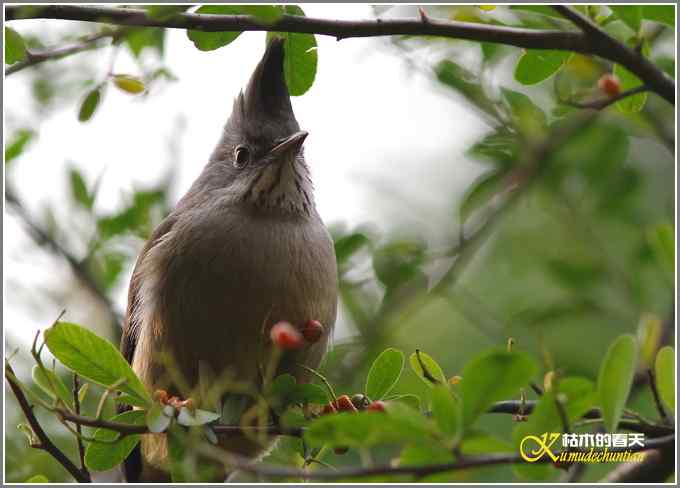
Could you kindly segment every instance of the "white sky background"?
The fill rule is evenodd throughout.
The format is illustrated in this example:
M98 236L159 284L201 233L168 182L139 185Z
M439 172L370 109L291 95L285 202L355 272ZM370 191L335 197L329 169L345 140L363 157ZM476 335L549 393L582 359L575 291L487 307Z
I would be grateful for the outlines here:
M305 149L315 185L317 206L326 224L344 221L350 226L371 222L383 230L404 226L436 241L453 230L436 228L443 216L453 215L452 195L463 190L480 170L463 158L463 151L487 129L478 117L432 80L409 69L402 57L394 52L385 38L337 40L332 37L318 36L319 62L315 84L305 95L293 99L293 107L301 127L310 132ZM175 202L188 188L207 161L231 109L233 97L244 87L264 48L264 33L245 33L229 46L209 53L198 51L181 30L169 30L166 39L166 64L179 79L141 101L111 88L90 123L80 124L76 117L78 101L64 107L38 122L39 139L13 164L11 177L22 199L36 216L48 202L56 208L58 218L67 216L74 210L63 202L70 200L65 164L72 162L83 171L90 185L104 172L95 208L109 212L121 205L121 194L135 187L153 185L168 167L168 139L181 116L186 122L177 159L182 163L172 196ZM60 290L69 278L68 267L58 258L37 250L14 218L6 218L4 231L5 294L4 323L10 339L29 342L38 328L44 329L60 310L60 305L35 306L36 292ZM25 75L18 73L7 78L4 88L6 135L21 121L22 108L30 104ZM372 18L372 10L366 5L309 5L303 6L308 16L342 19ZM14 23L19 32L45 33L56 26L74 27L72 23L49 20ZM121 49L114 72L136 74L137 69L127 50ZM86 321L91 313L80 301L78 306L68 305L67 320ZM125 305L128 274L121 282L116 299L121 311ZM107 72L108 54L104 50L91 58L100 64L100 73ZM336 338L349 334L341 319ZM18 115L17 120L8 120L7 114Z

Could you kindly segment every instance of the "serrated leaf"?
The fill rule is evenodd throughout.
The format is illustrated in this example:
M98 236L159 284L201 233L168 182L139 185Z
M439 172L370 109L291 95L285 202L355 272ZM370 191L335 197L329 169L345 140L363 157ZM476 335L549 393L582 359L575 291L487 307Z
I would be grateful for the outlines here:
M642 6L638 5L608 5L614 14L636 33L640 30L642 18Z
M165 415L164 408L160 404L154 403L148 410L146 413L145 420L147 426L150 432L155 433L165 432L172 420L172 416Z
M131 434L123 437L119 440L113 443L103 442L92 442L88 444L85 455L85 463L88 469L99 471L105 471L113 468L121 464L132 451L140 440L140 434ZM130 410L114 416L110 421L141 426L145 425L145 412L140 410ZM98 428L94 434L94 438L101 441L112 441L119 436L118 432L102 428Z
M424 381L428 386L432 387L439 384L446 384L447 380L445 375L438 363L430 356L422 351L418 351L411 354L409 358L409 363L412 369L420 379Z
M642 5L642 17L645 19L663 23L673 27L675 26L675 7L672 5Z
M674 349L670 346L664 346L657 354L655 362L655 372L657 387L660 396L663 402L668 406L671 411L675 412L675 354Z
M538 368L532 357L522 352L508 352L504 350L492 350L480 354L469 362L462 371L461 391L463 402L463 426L467 430L479 416L494 402L516 395L520 388L527 385L531 379L537 372Z
M57 397L67 406L71 409L73 406L73 397L71 391L66 387L61 378L52 371L46 368L42 368L36 364L32 370L32 377L34 382L38 386L49 396L53 399Z
M518 62L515 69L514 76L517 81L525 85L531 85L536 84L549 78L560 70L571 54L569 51L548 50L532 49L526 51L521 57Z
M88 93L83 100L80 106L78 116L78 120L81 122L85 122L91 119L99 105L101 100L101 88L97 87L89 92Z
M5 45L5 63L10 65L26 59L27 53L25 42L20 34L10 27L4 27Z
M145 91L146 87L143 81L136 77L130 75L122 74L113 75L113 79L115 86L124 92L135 95L141 93Z
M59 322L44 332L46 344L51 353L64 365L81 376L105 387L110 387L123 379L126 380L116 389L143 401L147 406L150 402L150 397L144 386L115 346L88 330L75 324L64 322Z
M446 435L448 439L457 440L461 430L461 407L460 403L453 395L448 385L444 384L433 388L431 396L432 408L432 415L441 432Z
M392 389L398 381L404 366L404 356L402 352L392 348L388 348L381 353L374 361L368 373L365 388L365 395L372 400L379 400L384 398Z
M179 424L186 426L200 426L214 421L220 418L221 415L217 413L199 409L195 409L193 413L186 407L181 407L177 419Z
M605 429L611 433L615 432L627 401L635 374L637 362L637 344L635 338L628 333L617 338L610 346L607 351L599 371L597 386Z

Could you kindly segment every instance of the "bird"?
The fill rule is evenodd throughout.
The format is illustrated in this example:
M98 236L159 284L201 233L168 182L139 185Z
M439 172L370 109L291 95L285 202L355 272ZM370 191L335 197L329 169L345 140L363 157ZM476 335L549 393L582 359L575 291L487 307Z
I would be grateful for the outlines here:
M310 381L309 369L318 367L327 349L336 318L338 296L337 269L333 241L316 208L310 169L305 159L303 145L309 133L301 130L293 111L284 71L285 39L273 37L245 87L234 99L232 110L217 145L199 176L169 215L154 229L139 255L132 274L120 350L150 392L164 390L179 395L179 382L168 378L168 365L160 358L169 358L185 384L195 389L204 374L225 375L261 387L263 363L275 353L270 334L273 325L285 321L298 328L311 319L323 324L323 334L318 341L282 355L275 373L290 373L300 382ZM126 481L168 481L167 441L163 434L145 435L123 465ZM264 448L244 438L219 438L221 448L255 458Z

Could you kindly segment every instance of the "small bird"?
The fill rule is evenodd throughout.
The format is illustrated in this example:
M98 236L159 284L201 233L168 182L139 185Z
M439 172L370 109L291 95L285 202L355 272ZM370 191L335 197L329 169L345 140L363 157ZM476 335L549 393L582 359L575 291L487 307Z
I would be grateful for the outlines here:
M269 333L273 325L284 320L299 329L311 319L323 323L323 332L318 341L282 355L276 374L290 373L300 381L308 381L308 373L300 364L316 369L324 354L335 322L337 306L337 272L333 242L316 209L309 169L303 154L303 145L308 133L301 130L293 112L284 74L284 39L273 38L244 90L237 96L221 138L201 174L171 212L153 232L137 260L129 288L128 304L121 346L122 353L151 392L163 389L174 395L180 395L180 384L169 377L166 357L187 386L195 388L206 370L217 378L228 375L239 381L261 386L262 368L275 351ZM144 435L140 446L125 462L126 481L167 481L167 445L164 435ZM264 449L246 438L219 438L222 448L248 456L257 456Z

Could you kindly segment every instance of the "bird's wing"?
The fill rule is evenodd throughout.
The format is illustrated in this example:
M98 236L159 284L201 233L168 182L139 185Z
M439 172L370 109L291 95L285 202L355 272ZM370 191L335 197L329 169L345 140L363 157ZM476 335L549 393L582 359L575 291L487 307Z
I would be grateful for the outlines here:
M140 263L144 260L146 254L155 244L158 240L170 231L177 218L172 214L162 221L154 231L138 257L132 276L128 293L128 301L121 340L120 349L121 353L130 364L132 363L137 343L138 333L138 328L131 322L134 315L137 302L137 294L141 286L141 280L139 274ZM139 481L142 469L142 460L140 447L137 445L124 462L123 469L127 483ZM131 407L124 405L118 405L118 413L131 409Z

